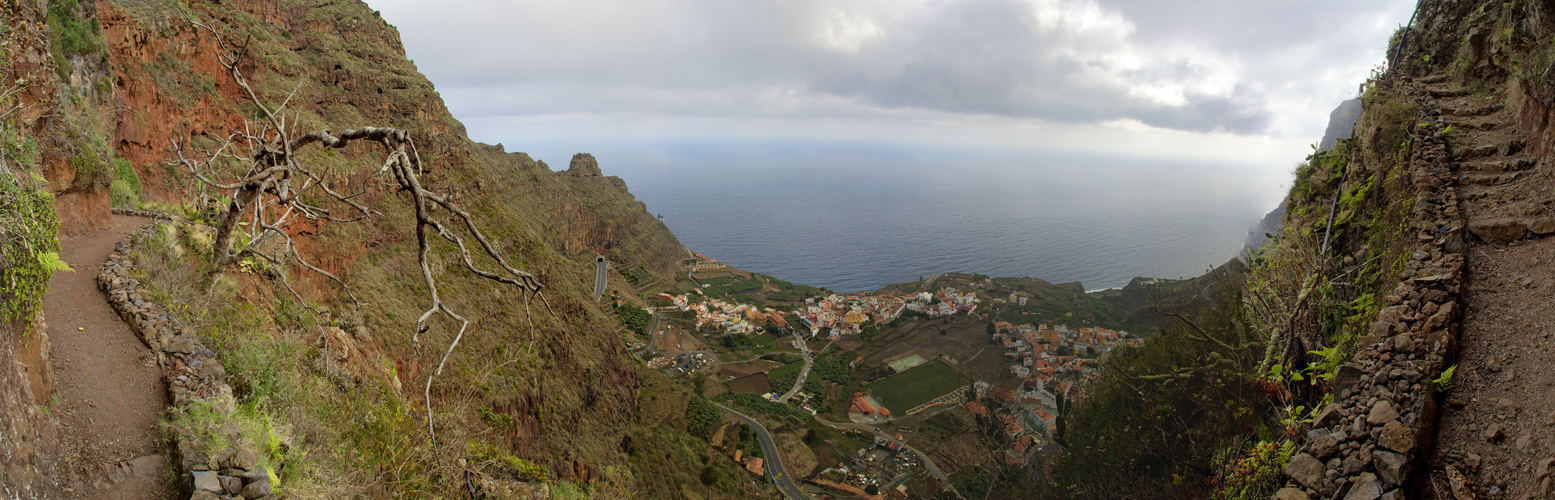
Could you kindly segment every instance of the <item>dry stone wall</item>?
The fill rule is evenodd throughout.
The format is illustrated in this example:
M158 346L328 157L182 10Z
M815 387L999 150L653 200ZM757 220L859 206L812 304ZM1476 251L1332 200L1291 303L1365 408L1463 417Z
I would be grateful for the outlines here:
M231 422L235 401L222 364L191 329L155 300L131 274L134 264L129 255L134 246L165 227L166 215L115 210L128 215L160 216L157 222L132 233L117 245L97 277L99 286L125 323L154 353L168 387L174 413L193 411L213 413L216 417L203 419L199 424L174 425L171 431L179 476L180 498L199 500L230 499L279 499L272 491L270 472L258 464L257 452L232 444L241 442L241 430Z
M1433 448L1440 396L1432 381L1456 359L1462 314L1461 295L1465 266L1464 217L1460 211L1451 160L1439 117L1422 117L1426 127L1415 128L1408 159L1416 204L1408 222L1417 247L1399 277L1400 283L1380 302L1385 305L1361 341L1361 350L1338 370L1332 385L1333 402L1319 411L1302 445L1284 469L1291 482L1273 496L1277 499L1399 500L1416 497L1409 490L1411 475L1417 471Z

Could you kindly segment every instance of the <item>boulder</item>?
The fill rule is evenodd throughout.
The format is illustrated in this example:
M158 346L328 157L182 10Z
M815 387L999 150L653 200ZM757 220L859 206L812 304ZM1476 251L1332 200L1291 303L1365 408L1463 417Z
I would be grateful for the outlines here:
M1440 306L1439 310L1426 321L1424 328L1427 331L1434 331L1442 328L1449 324L1452 320L1456 311L1456 301L1451 301Z
M256 500L271 495L272 490L267 476L249 483L242 489L242 496L248 500Z
M1361 378L1365 373L1360 367L1348 363L1341 365L1332 382L1332 392L1336 394L1341 393L1346 389L1353 387ZM1371 344L1363 344L1365 346Z
M1325 428L1320 428L1308 433L1309 452L1314 456L1321 459L1326 458L1334 454L1338 450L1339 439Z
M1555 233L1555 217L1536 217L1529 226L1529 231L1533 232L1542 236Z
M1321 411L1315 419L1313 425L1316 427L1330 427L1339 423L1344 417L1342 410L1338 404L1330 403ZM1344 373L1343 367L1341 367L1340 374ZM1337 381L1335 385L1337 388Z
M1488 243L1495 244L1504 244L1522 239L1524 233L1529 227L1529 222L1521 218L1507 217L1471 220L1468 224L1468 231Z
M1285 473L1298 483L1309 488L1317 489L1322 486L1325 467L1320 460L1307 453L1301 453L1292 458L1283 469Z
M1346 476L1352 476L1365 471L1371 462L1368 456L1362 453L1351 453L1348 457L1343 460L1341 473Z
M1389 400L1383 399L1374 404L1371 408L1366 419L1368 424L1373 425L1378 425L1398 419L1399 415Z
M181 335L168 344L165 350L170 353L185 354L190 354L195 352L199 349L196 346L194 336L186 335Z
M1310 495L1301 489L1295 488L1287 487L1279 490L1269 499L1272 500L1310 500Z
M1378 439L1378 446L1406 455L1412 454L1416 445L1416 440L1413 432L1396 420L1389 422L1384 426Z
M197 491L205 491L215 493L222 493L224 489L220 481L217 473L213 471L193 471L191 475L193 489Z
M1395 486L1401 485L1405 479L1407 471L1405 469L1408 462L1407 458L1400 454L1384 450L1379 450L1374 453L1376 467L1377 471L1381 478L1389 484Z
M1381 481L1374 475L1370 473L1363 473L1355 482L1343 500L1376 500L1381 497L1383 493Z
M225 494L232 495L241 494L244 488L243 482L240 478L227 476L217 476L221 484Z
M1503 426L1499 423L1492 423L1483 433L1483 437L1488 441L1494 443L1499 442L1505 438L1505 432Z

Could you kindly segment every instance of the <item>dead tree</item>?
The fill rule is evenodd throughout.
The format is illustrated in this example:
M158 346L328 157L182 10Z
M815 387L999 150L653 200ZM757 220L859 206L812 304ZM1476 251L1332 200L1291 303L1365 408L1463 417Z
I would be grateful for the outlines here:
M233 51L215 29L191 20L192 24L212 33L222 48L218 61L262 114L262 120L230 133L219 146L200 154L187 156L175 138L172 145L180 163L204 185L230 194L230 202L216 226L212 255L213 273L253 256L283 268L278 278L299 302L308 307L299 293L288 283L284 267L291 262L325 277L344 289L358 307L360 303L344 280L304 260L288 230L298 220L356 223L382 214L355 200L360 194L345 196L328 179L328 172L316 172L299 161L298 152L316 143L322 148L342 149L357 141L382 145L385 155L373 178L396 187L414 207L420 275L430 296L430 304L416 322L412 340L419 353L419 336L429 330L431 320L441 313L459 323L459 328L424 387L429 435L434 439L429 389L472 322L445 304L429 262L435 237L456 245L465 269L476 276L519 288L532 332L533 323L528 304L537 296L550 308L542 292L544 286L535 275L512 267L470 217L451 197L427 189L419 178L425 172L410 133L402 129L367 126L335 133L329 130L297 131L295 120L288 122L284 112L297 90L277 107L266 106L249 84L237 65L246 52L246 46ZM501 268L490 272L476 264L466 238L474 238L483 253ZM235 179L219 180L218 165L246 164L246 173ZM308 202L315 198L334 202L334 209ZM438 207L447 212L446 223L431 214ZM239 234L246 242L235 246Z

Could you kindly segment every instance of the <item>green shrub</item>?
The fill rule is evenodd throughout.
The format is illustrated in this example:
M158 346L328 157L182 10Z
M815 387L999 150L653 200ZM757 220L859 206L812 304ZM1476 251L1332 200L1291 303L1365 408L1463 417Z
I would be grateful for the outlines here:
M142 200L142 188L140 180L132 164L125 159L117 159L113 161L114 173L110 188L110 194L111 204L116 207L138 209Z
M1267 499L1281 483L1276 482L1282 475L1282 471L1295 450L1294 444L1288 441L1280 444L1265 441L1251 445L1244 454L1234 448L1217 459L1217 465L1221 466L1220 486L1212 498L1218 500Z
M0 172L0 320L13 321L27 318L42 305L53 271L59 266L50 264L58 261L58 243L56 239L58 222L51 196L44 190L39 180L21 181Z
M689 400L686 411L687 432L698 435L707 435L718 422L720 418L719 410L704 398L698 397L693 397Z

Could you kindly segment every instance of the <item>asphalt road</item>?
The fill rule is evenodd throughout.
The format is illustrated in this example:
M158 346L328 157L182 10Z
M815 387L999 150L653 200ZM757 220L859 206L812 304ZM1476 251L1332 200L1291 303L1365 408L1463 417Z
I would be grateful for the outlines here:
M597 302L601 297L606 288L608 275L608 261L600 256L597 260L596 287L595 288L594 298Z
M809 498L793 480L783 467L778 450L769 432L760 423L745 415L723 405L714 403L721 409L735 416L741 420L755 432L762 448L764 457L764 467L769 478L788 499L802 500Z
M796 333L794 337L799 344L804 361L803 367L792 388L787 392L778 398L778 402L786 403L796 394L801 390L812 367L814 359L807 346L807 342Z
M879 431L875 426L855 423L836 423L817 417L816 421L833 428L845 428L866 431L890 441L898 443L903 448L911 451L919 456L921 462L929 473L937 478L945 487L959 498L963 498L948 478L928 455L887 433Z

